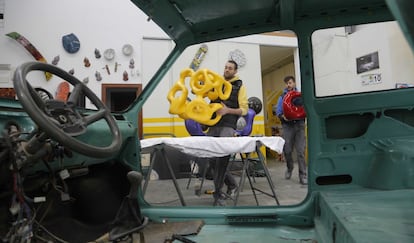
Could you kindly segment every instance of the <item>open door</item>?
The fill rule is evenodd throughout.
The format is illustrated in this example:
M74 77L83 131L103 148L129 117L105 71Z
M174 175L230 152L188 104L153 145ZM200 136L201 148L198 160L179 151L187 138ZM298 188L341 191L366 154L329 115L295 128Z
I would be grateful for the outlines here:
M111 109L111 112L120 112L124 110L129 107L129 106L142 91L142 84L102 84L102 101L105 103L107 107ZM142 139L143 128L142 121L142 111L140 111L138 119L139 135L140 139Z

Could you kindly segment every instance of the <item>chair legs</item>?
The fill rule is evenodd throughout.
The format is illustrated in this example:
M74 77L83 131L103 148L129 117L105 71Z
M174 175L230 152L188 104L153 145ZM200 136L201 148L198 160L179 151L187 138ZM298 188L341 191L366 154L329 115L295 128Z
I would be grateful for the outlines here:
M203 167L202 171L202 175L200 175L200 166L196 167L197 163L195 160L190 160L191 165L191 169L189 178L187 182L186 189L189 189L191 182L193 178L198 178L200 181L197 189L195 193L196 193L197 196L200 196L207 173L209 164L207 164ZM197 169L198 167L198 171L197 173Z

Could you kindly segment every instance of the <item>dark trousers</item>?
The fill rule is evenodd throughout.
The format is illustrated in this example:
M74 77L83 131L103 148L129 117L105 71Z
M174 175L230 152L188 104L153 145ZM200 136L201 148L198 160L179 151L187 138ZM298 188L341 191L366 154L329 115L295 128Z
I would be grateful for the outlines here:
M230 156L211 158L210 161L210 166L212 166L214 172L213 177L214 182L215 190L213 195L216 200L221 196L222 192L222 188L225 183L229 188L233 188L237 186L236 180L234 178L228 171L228 167ZM234 129L230 127L210 127L207 133L208 136L221 137L233 137L235 133Z
M227 187L231 188L235 188L237 185L237 183L235 179L230 173L228 170L228 167L230 156L227 156L223 157L219 157L215 158L210 161L210 166L213 171L213 175L214 183L215 190L213 195L215 199L221 198L220 197L222 193L222 188L224 184L228 186Z
M288 123L282 123L283 133L283 138L285 139L285 143L283 151L287 165L288 171L292 171L294 167L294 162L292 154L294 149L296 150L298 166L299 168L299 177L306 176L307 172L306 170L305 155L306 144L305 131L305 124L304 120L299 120L294 122L292 121Z

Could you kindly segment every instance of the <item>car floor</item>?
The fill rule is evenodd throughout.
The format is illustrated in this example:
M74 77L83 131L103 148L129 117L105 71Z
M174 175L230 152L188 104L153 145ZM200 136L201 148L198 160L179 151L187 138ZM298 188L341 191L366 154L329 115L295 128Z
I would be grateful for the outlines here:
M307 185L301 185L299 181L297 165L293 171L291 179L285 179L285 171L286 167L285 163L277 159L272 158L265 161L274 187L276 198L272 197L272 192L267 179L259 168L255 174L251 179L253 187L262 190L260 191L256 190L253 192L247 177L240 189L239 195L236 206L253 206L258 204L261 206L277 205L277 200L280 205L292 205L297 204L304 200L307 194ZM212 179L205 179L199 195L195 194L201 183L201 177L195 177L193 176L189 182L189 178L180 178L176 180L183 196L183 200L186 206L213 206L213 197L211 193L214 188ZM145 194L145 200L151 204L159 206L179 206L183 204L178 195L172 179L159 179L149 181ZM232 174L235 176L236 181L240 182L240 170L234 168ZM228 198L224 201L226 206L235 206L235 200ZM257 202L255 201L254 192L257 196Z

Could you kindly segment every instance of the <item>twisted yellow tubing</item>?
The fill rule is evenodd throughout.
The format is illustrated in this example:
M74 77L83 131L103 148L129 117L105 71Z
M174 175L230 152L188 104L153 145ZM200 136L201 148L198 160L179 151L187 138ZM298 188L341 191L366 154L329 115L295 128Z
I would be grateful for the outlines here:
M185 114L186 108L185 108L188 102L187 100L188 92L187 88L185 86L185 80L187 77L191 77L193 73L194 73L192 69L184 69L180 74L180 78L174 85L169 92L167 96L167 98L170 103L169 113L172 114L176 114L183 118L184 119L188 119ZM181 95L177 98L175 98L176 93L178 92L181 91Z
M222 104L216 103L207 104L204 99L203 99L199 96L198 95L195 99L190 102L189 103L186 108L186 114L189 118L194 120L201 124L203 124L211 126L215 124L221 119L221 115L216 114L215 118L212 119L214 113L218 110L222 108Z
M207 97L211 100L215 100L218 98L225 100L229 98L232 88L231 83L224 80L222 76L214 72L207 69L201 69L195 72L192 69L188 68L181 71L179 80L174 85L168 93L167 98L170 103L169 114L175 114L184 119L192 119L202 124L209 125L214 125L221 119L221 115L214 116L214 113L218 110L222 108L222 105L218 103L212 103L208 104L203 97ZM190 86L192 91L197 97L191 101L188 101L188 91L185 85L185 79L190 78ZM176 97L176 92L181 92L180 96Z

